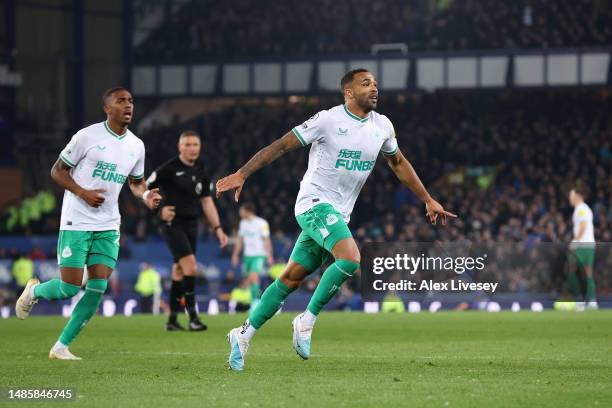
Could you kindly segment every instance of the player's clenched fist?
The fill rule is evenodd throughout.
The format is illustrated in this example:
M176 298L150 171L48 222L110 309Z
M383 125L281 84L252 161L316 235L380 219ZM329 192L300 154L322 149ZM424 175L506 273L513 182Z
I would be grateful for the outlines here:
M107 191L103 189L98 189L88 190L84 189L78 196L85 201L89 206L96 208L100 207L104 203L105 199L103 193Z
M144 201L146 206L150 209L154 209L158 207L161 201L161 196L159 192L159 188L154 188L145 193L147 195L142 197Z

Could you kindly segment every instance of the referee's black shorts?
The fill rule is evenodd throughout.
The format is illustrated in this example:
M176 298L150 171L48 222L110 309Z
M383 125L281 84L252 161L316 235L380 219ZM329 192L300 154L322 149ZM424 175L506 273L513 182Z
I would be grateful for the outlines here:
M196 253L197 227L197 219L187 219L175 218L170 224L166 224L164 228L164 234L173 257L175 264L180 259L186 256L191 255Z

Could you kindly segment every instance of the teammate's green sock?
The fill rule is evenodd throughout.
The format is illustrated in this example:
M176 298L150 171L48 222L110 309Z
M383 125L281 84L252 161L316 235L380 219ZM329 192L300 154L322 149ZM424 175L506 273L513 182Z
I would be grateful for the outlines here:
M591 276L587 276L586 279L586 301L596 301L596 288L594 278Z
M577 274L571 271L568 275L567 281L569 290L571 294L574 298L576 300L580 300L581 298L581 294L580 285L578 279Z
M359 264L355 262L342 259L338 259L325 270L319 283L307 307L310 312L316 316L319 314L322 309L333 297L338 291L343 283L359 268Z
M251 313L249 317L250 324L256 329L258 329L277 312L286 298L295 289L291 289L284 284L277 278L264 292L259 303Z
M258 283L251 283L250 288L251 298L252 300L259 299L261 294L260 291L260 284Z
M39 284L34 287L34 297L50 300L57 300L70 298L76 295L80 290L79 286L64 282L59 279L53 279L43 283Z
M103 295L107 287L107 281L104 279L91 279L87 281L85 293L76 306L69 321L64 328L59 339L61 343L67 346L72 342L81 331L97 310Z

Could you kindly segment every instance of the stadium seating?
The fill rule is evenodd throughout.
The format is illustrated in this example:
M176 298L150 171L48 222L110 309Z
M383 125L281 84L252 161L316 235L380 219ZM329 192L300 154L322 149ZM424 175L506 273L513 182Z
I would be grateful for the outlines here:
M612 10L607 2L576 0L537 1L518 0L514 1L470 0L429 1L421 0L388 0L384 1L356 0L347 1L319 0L308 1L290 0L281 2L269 0L260 1L255 8L250 1L241 0L232 2L192 1L174 14L135 49L136 56L154 61L166 59L174 61L178 58L218 58L225 59L276 56L289 57L369 52L373 43L404 43L413 50L446 50L508 48L544 48L610 44L612 37Z

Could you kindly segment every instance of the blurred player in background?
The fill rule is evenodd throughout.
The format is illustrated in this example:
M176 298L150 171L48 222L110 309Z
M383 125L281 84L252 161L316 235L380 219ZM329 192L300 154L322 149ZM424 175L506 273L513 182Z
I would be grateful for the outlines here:
M202 210L223 248L227 245L228 239L221 226L218 212L210 193L210 180L200 159L201 139L196 131L184 131L179 137L178 147L179 155L169 160L156 169L148 178L147 183L150 188L160 187L164 197L159 214L161 220L165 222L164 229L165 236L174 260L172 268L172 282L169 301L171 311L166 326L166 331L181 331L186 329L177 320L181 299L184 295L186 308L190 319L188 327L190 331L202 331L208 328L199 318L196 307L195 285L197 266L195 254L196 250L198 219Z
M119 194L126 180L134 196L142 200L149 209L158 207L161 198L157 189L148 190L144 179L145 146L127 127L132 120L134 106L132 96L126 88L118 87L107 90L103 96L103 107L107 117L105 122L97 123L78 131L60 154L51 171L52 179L65 189L57 250L61 278L39 283L37 279L30 280L16 304L17 318L26 319L38 299L57 300L70 298L79 293L83 280L84 266L87 265L88 278L83 296L76 305L69 320L49 354L50 359L81 360L69 351L68 347L96 312L116 263L119 250L121 218L118 207Z
M346 73L341 80L341 89L346 103L318 113L257 153L241 169L217 182L217 194L234 189L237 202L246 179L253 173L290 151L311 144L308 168L302 180L295 206L296 219L302 230L293 249L289 262L281 277L268 287L242 327L232 329L228 334L231 349L228 363L232 370L242 370L249 342L259 328L276 313L288 295L298 287L305 277L332 258L334 262L325 270L306 310L293 320L293 347L301 358L309 359L311 336L318 314L359 267L360 257L359 249L347 225L356 200L381 151L388 164L401 182L412 190L426 205L427 216L434 225L439 217L445 225L448 217L455 217L430 196L411 165L398 148L393 126L388 118L375 112L378 99L377 83L372 73L364 69L356 69Z
M583 271L586 284L586 307L590 309L597 309L596 288L593 273L596 246L594 234L593 215L592 211L585 201L586 197L585 189L579 187L575 187L570 191L569 198L569 202L574 208L572 219L573 227L573 238L570 246L572 265L568 277L568 285L571 293L578 302L578 308L584 308L578 275L578 271Z
M240 221L238 234L232 256L232 265L234 268L238 266L240 253L244 248L242 271L248 277L251 296L251 307L255 307L260 297L260 276L264 273L266 259L269 265L273 265L273 250L270 235L270 230L268 222L255 214L255 208L253 204L249 203L245 203L239 208Z

